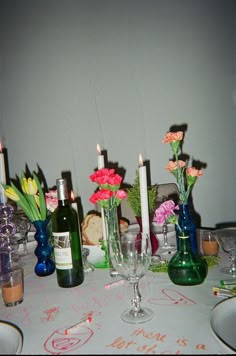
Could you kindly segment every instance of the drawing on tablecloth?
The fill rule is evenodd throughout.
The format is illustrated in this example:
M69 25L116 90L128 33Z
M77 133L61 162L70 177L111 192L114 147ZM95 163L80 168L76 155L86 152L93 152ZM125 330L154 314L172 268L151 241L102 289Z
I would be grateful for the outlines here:
M42 312L47 316L41 317L41 322L43 322L43 323L55 320L57 315L58 315L59 311L60 308L58 307L54 307L50 308Z
M163 297L162 295L160 298L152 298L148 299L148 302L152 304L161 305L173 306L184 305L191 305L196 304L196 302L190 299L179 292L175 290L171 289L163 289L162 292Z
M56 330L48 337L44 343L44 350L48 352L52 354L62 355L61 354L70 352L84 345L90 340L94 333L89 327L83 326L79 329L78 329L76 333L70 335L66 335L65 332L66 328L61 328Z

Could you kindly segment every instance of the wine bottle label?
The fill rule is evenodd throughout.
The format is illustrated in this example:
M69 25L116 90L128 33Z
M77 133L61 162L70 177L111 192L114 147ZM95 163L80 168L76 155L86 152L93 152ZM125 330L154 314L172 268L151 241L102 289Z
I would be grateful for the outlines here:
M73 267L72 262L72 258L70 242L70 232L65 232L59 233L53 232L54 246L54 254L56 266L57 269L61 269L62 270L66 269L70 269Z

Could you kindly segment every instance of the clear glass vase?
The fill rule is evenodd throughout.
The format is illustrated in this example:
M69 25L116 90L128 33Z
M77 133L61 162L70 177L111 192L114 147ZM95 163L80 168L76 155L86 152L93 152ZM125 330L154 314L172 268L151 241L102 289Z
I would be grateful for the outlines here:
M105 252L106 253L107 251L108 261L109 261L110 273L111 276L114 277L118 275L118 273L113 266L111 260L110 256L109 241L114 240L119 240L119 226L118 222L117 207L113 206L108 208L104 208L105 229L106 229L107 242L106 246L104 243Z
M179 225L184 233L189 236L190 243L191 249L194 254L198 254L197 237L196 230L196 226L192 218L188 204L179 204L179 214L178 221ZM175 225L176 230L177 242L177 248L179 244L179 239L180 231L177 225Z
M168 274L170 279L174 284L181 285L197 285L203 283L207 275L208 267L206 261L201 257L193 253L191 249L189 236L183 233L183 234L179 233L178 248L177 252L173 255L168 264Z

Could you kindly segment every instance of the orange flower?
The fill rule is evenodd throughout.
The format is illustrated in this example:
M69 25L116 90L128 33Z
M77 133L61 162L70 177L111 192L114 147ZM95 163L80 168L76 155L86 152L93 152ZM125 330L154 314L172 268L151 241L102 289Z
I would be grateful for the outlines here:
M169 143L177 141L181 141L183 138L183 132L181 131L177 131L179 132L169 132L167 133L162 141L164 143Z
M170 160L168 164L165 168L171 173L173 174L176 179L180 195L180 201L185 204L187 203L190 192L198 177L203 175L202 171L197 169L194 167L188 167L188 162L183 161L179 159L179 154L181 149L180 146L183 139L183 131L178 131L176 132L169 132L164 136L163 143L169 143L176 161Z
M202 171L197 169L193 167L188 167L186 170L186 175L193 177L198 177L203 175Z
M177 166L177 162L175 161L169 161L169 164L165 167L169 172L174 173L172 172L178 168ZM178 163L179 167L181 168L185 167L186 164L185 161L179 160Z

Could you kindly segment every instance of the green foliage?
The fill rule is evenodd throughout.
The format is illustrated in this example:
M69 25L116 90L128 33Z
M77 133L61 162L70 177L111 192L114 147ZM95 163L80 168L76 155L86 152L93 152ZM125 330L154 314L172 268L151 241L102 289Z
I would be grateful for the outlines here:
M138 171L136 171L136 175L133 186L127 189L127 200L135 215L136 216L141 216L141 206L140 191L140 187L139 176ZM148 194L149 212L150 214L154 213L156 207L157 191L157 187L158 186L154 185L148 187Z

